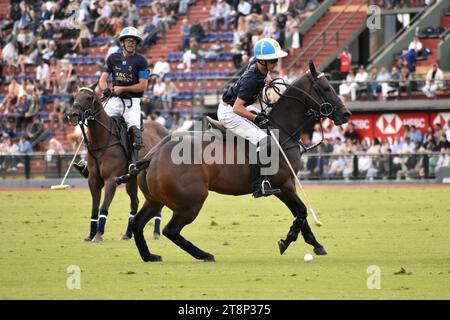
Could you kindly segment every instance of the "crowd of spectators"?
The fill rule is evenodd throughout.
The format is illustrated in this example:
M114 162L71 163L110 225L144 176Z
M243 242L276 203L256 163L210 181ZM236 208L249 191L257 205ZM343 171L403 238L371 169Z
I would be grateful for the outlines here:
M410 179L424 178L427 170L430 176L438 172L440 167L450 166L450 119L443 128L438 122L433 126L428 127L424 134L413 125L403 125L403 135L396 135L393 139L387 138L383 140L378 138L370 139L360 137L351 121L347 125L324 128L324 139L321 145L314 151L322 156L308 156L302 157L303 164L299 173L302 177L317 178L342 178L349 179L355 177L355 164L354 155L357 155L357 178L366 178L372 180L376 178L391 178L411 180ZM311 139L307 134L302 139L303 143L307 146L317 143L322 137L320 124L316 126ZM428 162L424 162L426 153Z
M93 45L96 39L106 39L102 43L107 52L96 65L101 68L107 55L121 49L115 39L124 26L136 26L144 37L141 51L155 43L158 37L163 37L170 27L179 22L181 33L180 49L183 53L178 69L187 72L193 72L193 61L199 61L199 68L204 69L206 62L215 61L226 51L231 51L234 67L238 69L245 65L252 53L253 44L263 37L274 37L291 56L297 54L302 46L302 37L297 28L320 4L322 0L213 0L209 10L209 17L203 21L191 19L186 15L189 5L195 4L196 0L153 1L149 8L150 16L139 15L138 1L132 0L111 1L101 0L55 0L50 1L28 0L20 2L12 1L8 17L0 23L1 62L0 67L0 85L8 88L0 101L0 153L28 153L34 151L46 151L50 160L53 154L73 152L81 140L80 130L67 132L66 117L72 93L80 86L91 85L95 79L78 75L70 57L87 55L87 48ZM399 59L399 63L388 72L385 68L372 68L368 73L362 65L353 72L351 55L346 48L340 56L340 68L342 83L338 91L344 98L355 101L361 93L366 93L370 99L385 99L393 92L399 95L403 92L410 93L416 58L427 53L419 38L415 38ZM172 71L167 57L161 56L152 66L152 72L160 76L150 86L142 101L142 110L145 117L159 122L172 131L191 129L194 122L193 114L174 111L175 100L179 93L173 80L164 76ZM422 89L427 97L434 98L436 90L442 88L442 70L433 65L426 77L426 82ZM211 32L232 33L231 47L219 39L210 43L205 50L201 42ZM301 69L279 69L277 76L290 83L303 74ZM328 139L322 145L337 150L343 145L350 144L345 137ZM21 166L20 158L11 157L8 163L2 162L0 166L12 170ZM369 146L354 140L351 149L368 151ZM401 6L404 1L383 1L384 7ZM70 147L65 148L57 138L62 132ZM34 66L34 73L30 75L30 66ZM313 134L312 140L317 139L317 134Z

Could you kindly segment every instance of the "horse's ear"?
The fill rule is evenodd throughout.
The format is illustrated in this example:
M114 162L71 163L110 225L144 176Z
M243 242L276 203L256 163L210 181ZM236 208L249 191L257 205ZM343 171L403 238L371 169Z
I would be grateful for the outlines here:
M313 76L316 77L317 75L317 71L313 61L311 60L308 61L310 71Z
M95 90L97 86L99 81L96 82L88 88L92 89L95 93Z

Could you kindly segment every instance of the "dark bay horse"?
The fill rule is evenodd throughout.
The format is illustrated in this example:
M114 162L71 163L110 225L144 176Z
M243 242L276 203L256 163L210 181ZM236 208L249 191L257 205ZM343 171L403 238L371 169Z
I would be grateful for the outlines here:
M180 233L184 227L196 218L203 205L209 190L228 195L243 195L252 193L251 183L252 181L250 165L237 163L227 164L201 162L192 164L186 163L178 164L173 161L174 152L179 146L180 140L166 137L152 151L147 160L146 175L138 176L138 184L145 197L145 203L132 222L132 229L141 258L145 261L162 261L161 257L150 252L143 235L143 230L148 221L165 206L173 210L173 216L163 230L163 234L178 246L197 259L214 262L214 256L202 250L183 237ZM305 125L312 115L317 119L328 116L337 126L347 122L351 114L328 82L324 74L316 71L314 64L310 62L308 72L286 89L268 114L272 128L279 129L279 140L295 171L298 172L300 165L299 139ZM268 179L273 187L281 189L281 193L276 195L290 210L295 218L285 239L279 242L280 253L284 252L292 241L296 241L300 232L306 243L313 245L316 255L326 255L327 251L316 239L307 221L307 208L297 194L294 179L285 161L280 159L278 171ZM211 142L204 142L202 135L186 134L191 144L200 146L200 152L205 151Z
M81 88L76 95L72 106L69 112L69 120L73 126L87 121L87 129L88 151L87 160L89 173L88 182L92 198L92 204L90 232L85 241L100 242L105 231L105 226L109 207L115 194L116 188L115 178L126 173L128 168L129 160L121 143L121 138L117 129L118 124L106 114L99 98L94 91L96 84L91 87ZM140 149L139 157L143 156L164 137L168 135L167 129L158 123L152 122L146 124L143 134L144 148ZM127 230L121 240L131 239L132 235L130 222L138 210L138 188L136 179L132 179L126 185L126 190L130 198L130 213ZM103 187L105 191L99 217L99 206Z

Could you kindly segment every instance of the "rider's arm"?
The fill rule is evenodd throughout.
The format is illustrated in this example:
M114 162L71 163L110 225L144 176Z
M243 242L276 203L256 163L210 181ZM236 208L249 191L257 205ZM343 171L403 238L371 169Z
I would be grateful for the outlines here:
M147 89L148 83L148 79L141 79L140 78L139 83L129 86L124 86L120 87L122 90L122 92L126 92L137 93L143 92Z
M109 73L107 72L102 72L101 76L99 80L99 86L101 90L102 91L103 91L107 88L108 88L107 80L109 76Z
M238 97L235 102L233 106L233 112L253 122L255 120L256 116L256 115L247 110L245 106L246 101L245 101Z

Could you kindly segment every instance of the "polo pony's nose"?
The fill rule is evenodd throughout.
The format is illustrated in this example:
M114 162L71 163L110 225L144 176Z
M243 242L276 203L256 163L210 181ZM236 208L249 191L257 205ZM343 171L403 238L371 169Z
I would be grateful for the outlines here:
M352 114L350 111L345 111L343 115L345 120L346 120L346 122L348 121Z

